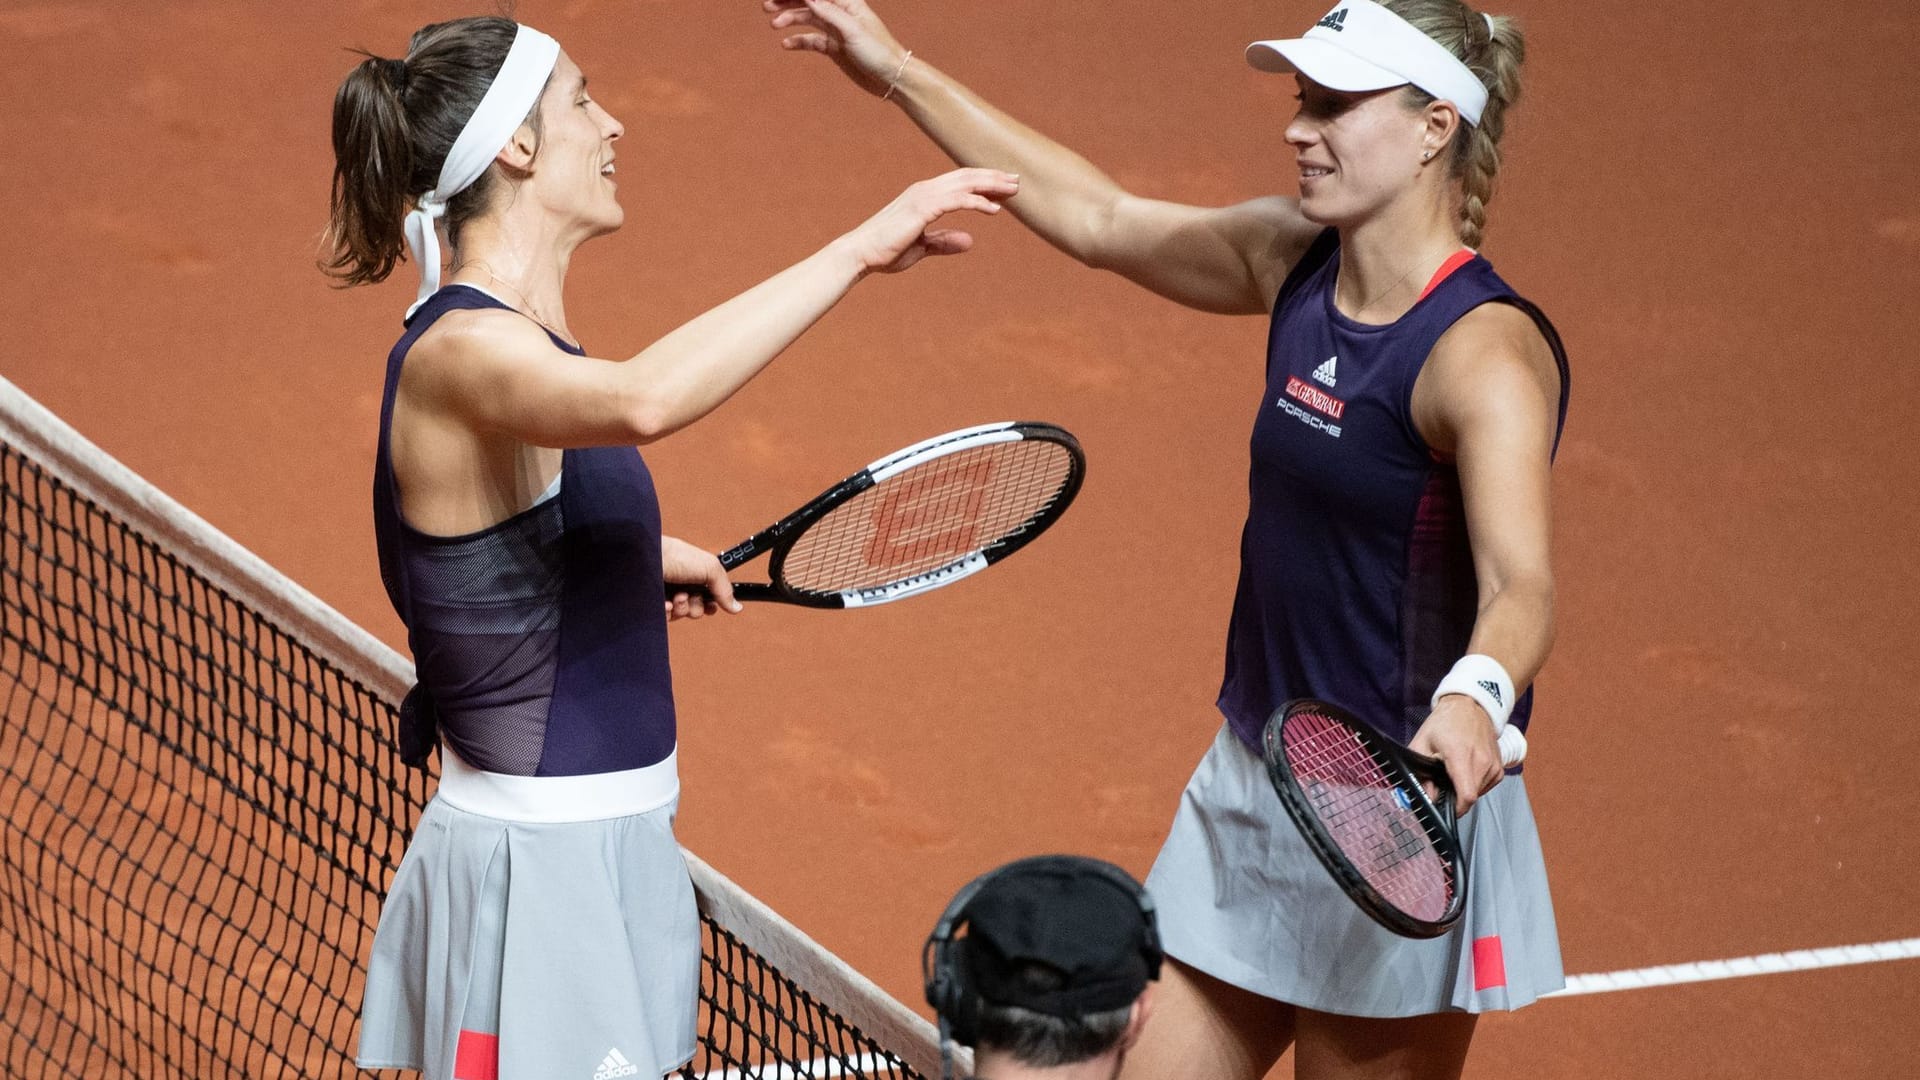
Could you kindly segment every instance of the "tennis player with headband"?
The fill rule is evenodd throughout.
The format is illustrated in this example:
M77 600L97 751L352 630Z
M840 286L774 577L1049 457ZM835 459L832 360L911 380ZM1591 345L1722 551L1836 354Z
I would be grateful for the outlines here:
M913 186L877 215L798 264L688 323L624 362L588 358L569 328L562 286L577 247L622 225L614 178L620 124L586 93L586 77L551 37L503 18L469 18L420 29L403 60L369 58L347 76L335 97L331 272L348 285L382 281L408 248L423 280L387 367L373 491L382 579L407 629L420 681L401 709L401 756L419 766L439 742L442 774L385 901L368 967L358 1064L417 1070L434 1079L661 1076L693 1056L700 936L690 881L671 828L678 797L675 714L667 655L667 619L737 608L716 557L661 534L654 484L636 447L696 421L741 387L869 273L905 270L927 255L965 252L971 237L932 224L954 210L993 212L1017 185L1000 171L967 168ZM442 284L437 227L445 227L454 265ZM683 592L662 606L665 582L704 588L700 602Z
M1132 196L1089 162L1002 112L893 38L865 0L761 0L788 49L824 53L861 87L898 107L956 161L1017 170L1023 187L1008 208L1061 251L1201 311L1268 316L1267 386L1253 430L1250 502L1219 706L1227 721L1189 784L1150 881L1170 961L1155 1021L1127 1062L1129 1078L1258 1079L1291 1044L1301 1077L1448 1077L1460 1073L1479 1011L1520 1007L1563 983L1542 857L1522 780L1501 770L1495 735L1507 723L1525 727L1554 631L1548 475L1568 392L1564 355L1551 325L1477 254L1524 49L1517 25L1450 0L1351 0L1333 7L1299 38L1257 42L1246 50L1254 67L1297 76L1300 104L1283 137L1297 157L1300 198L1272 196L1214 210ZM1459 794L1472 886L1467 912L1451 935L1424 942L1397 937L1374 924L1340 892L1307 849L1265 778L1257 743L1268 715L1295 696L1333 700L1445 764Z

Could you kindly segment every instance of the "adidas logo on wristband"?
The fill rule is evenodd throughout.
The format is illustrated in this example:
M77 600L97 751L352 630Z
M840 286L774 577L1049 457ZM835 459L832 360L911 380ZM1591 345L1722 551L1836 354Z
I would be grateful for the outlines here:
M1462 657L1440 681L1433 694L1430 705L1437 708L1442 697L1453 694L1465 696L1475 701L1487 714L1497 733L1505 727L1512 711L1515 693L1512 679L1503 667L1491 657L1483 654L1469 654Z

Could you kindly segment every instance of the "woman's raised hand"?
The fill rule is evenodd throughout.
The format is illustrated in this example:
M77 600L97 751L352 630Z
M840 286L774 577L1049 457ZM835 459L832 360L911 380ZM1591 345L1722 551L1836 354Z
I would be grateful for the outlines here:
M966 210L992 214L1000 211L1002 201L1018 193L1018 176L995 169L963 168L912 185L878 213L841 238L865 272L895 273L908 269L925 256L955 254L969 250L973 241L971 235L959 229L932 229L934 222L949 213Z
M875 95L884 95L904 64L906 52L864 0L762 0L763 9L772 15L771 24L777 30L799 29L781 39L784 49L812 51L828 55L857 84Z

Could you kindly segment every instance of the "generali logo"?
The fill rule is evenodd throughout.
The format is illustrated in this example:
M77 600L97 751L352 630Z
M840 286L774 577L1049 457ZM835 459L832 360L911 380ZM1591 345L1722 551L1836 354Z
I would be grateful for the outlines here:
M1328 14L1316 23L1316 27L1329 29L1337 32L1343 31L1348 9L1340 8Z
M1320 389L1294 375L1290 375L1284 390L1286 395L1336 420L1343 418L1345 403Z

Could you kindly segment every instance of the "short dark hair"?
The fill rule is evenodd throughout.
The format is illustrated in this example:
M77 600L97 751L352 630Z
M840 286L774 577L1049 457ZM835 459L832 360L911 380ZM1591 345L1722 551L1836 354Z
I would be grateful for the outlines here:
M1027 1067L1046 1068L1070 1065L1097 1058L1117 1046L1124 1035L1132 1015L1132 1003L1117 1008L1070 1017L1054 1016L1017 1006L995 1004L975 997L976 1048L987 1047L1008 1054ZM1028 963L1020 965L1017 977L1042 992L1056 990L1065 981L1059 971L1044 964Z

